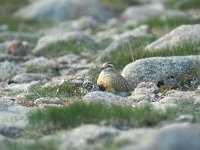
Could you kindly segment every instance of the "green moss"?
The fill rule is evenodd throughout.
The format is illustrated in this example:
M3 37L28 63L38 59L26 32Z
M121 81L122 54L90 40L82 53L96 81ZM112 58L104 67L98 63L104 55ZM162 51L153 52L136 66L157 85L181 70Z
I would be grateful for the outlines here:
M42 55L47 56L60 56L64 54L72 53L79 54L84 51L87 51L91 49L91 45L86 41L82 41L80 42L76 40L72 40L74 39L71 40L67 42L63 42L63 41L53 44L52 44L47 47L43 49L42 54Z
M110 62L114 64L119 68L117 69L123 69L124 66L129 63L132 62L132 56L135 60L152 57L156 57L161 56L159 57L170 56L178 56L195 55L199 55L199 52L200 42L193 43L191 42L185 43L182 45L178 47L174 48L170 48L154 51L156 52L145 51L144 48L149 42L150 41L140 40L135 43L135 45L133 42L132 49L132 55L128 47L119 48L119 49L113 52L109 55L103 58L102 61L103 62Z
M112 52L110 53L112 54L107 55L104 57L103 57L101 61L104 62L109 62L114 64L117 68L118 69L122 69L124 66L133 61L133 57L135 61L137 59L135 55L138 53L142 53L144 47L149 44L155 39L153 38L137 38L139 39L135 39L135 41L131 43L130 47L129 44L124 45L116 50ZM131 46L131 50L130 48Z
M82 124L97 124L104 120L111 124L113 123L111 122L120 122L118 123L125 121L129 122L130 126L135 127L153 126L162 120L169 119L173 116L170 112L166 113L158 111L155 110L150 107L137 108L133 109L132 107L125 107L116 105L108 106L104 104L98 103L84 104L86 103L80 102L76 102L66 107L54 108L50 108L42 110L41 109L31 113L28 116L29 124L30 126L38 128L49 131L53 129L69 128L78 126Z
M28 100L34 100L41 97L58 97L64 100L65 99L69 98L70 97L80 97L81 95L81 93L77 87L76 84L69 81L66 81L62 83L63 84L53 86L43 87L34 89L31 93L31 95L26 97Z

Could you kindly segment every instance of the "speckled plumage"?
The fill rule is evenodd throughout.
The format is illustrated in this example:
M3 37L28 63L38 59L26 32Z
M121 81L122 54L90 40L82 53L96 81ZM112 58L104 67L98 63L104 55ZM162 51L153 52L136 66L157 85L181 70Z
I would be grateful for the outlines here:
M121 76L121 75L115 68L112 64L108 63L109 64L104 64L102 68L101 69L101 73L99 75L97 82L97 84L101 90L114 93L123 92L129 92L130 90L129 86L127 82L123 76Z

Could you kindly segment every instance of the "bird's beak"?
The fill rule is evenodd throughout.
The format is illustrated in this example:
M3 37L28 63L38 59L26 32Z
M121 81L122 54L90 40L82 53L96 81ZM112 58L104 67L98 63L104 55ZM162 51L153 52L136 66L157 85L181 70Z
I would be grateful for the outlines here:
M101 71L105 68L103 67L101 67L100 70Z

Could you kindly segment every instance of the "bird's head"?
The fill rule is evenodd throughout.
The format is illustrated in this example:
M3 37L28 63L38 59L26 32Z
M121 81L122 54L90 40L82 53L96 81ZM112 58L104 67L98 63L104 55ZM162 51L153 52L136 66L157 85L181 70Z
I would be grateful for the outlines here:
M113 64L111 63L104 63L102 67L99 69L102 71L110 71L115 70L115 68Z

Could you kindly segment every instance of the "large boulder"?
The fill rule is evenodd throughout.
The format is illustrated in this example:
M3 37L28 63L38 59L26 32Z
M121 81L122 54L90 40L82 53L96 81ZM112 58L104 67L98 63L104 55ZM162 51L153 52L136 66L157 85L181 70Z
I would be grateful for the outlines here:
M142 59L136 61L129 64L123 69L122 74L127 80L130 84L130 87L134 89L138 84L144 81L149 81L153 82L158 85L177 85L179 81L179 80L186 72L190 71L196 67L200 65L200 56L176 56L172 57L157 57Z
M91 16L98 19L103 21L106 20L111 17L111 12L106 9L100 2L99 0L73 0L40 0L32 3L24 8L20 9L13 15L19 17L26 19L35 19L43 21L44 20L48 20L59 21L73 19L83 16Z
M184 25L180 26L173 30L169 33L152 43L148 45L145 49L145 50L152 51L166 49L171 49L180 46L184 46L188 42L194 44L192 43L196 43L200 41L200 24L195 24L197 25Z

